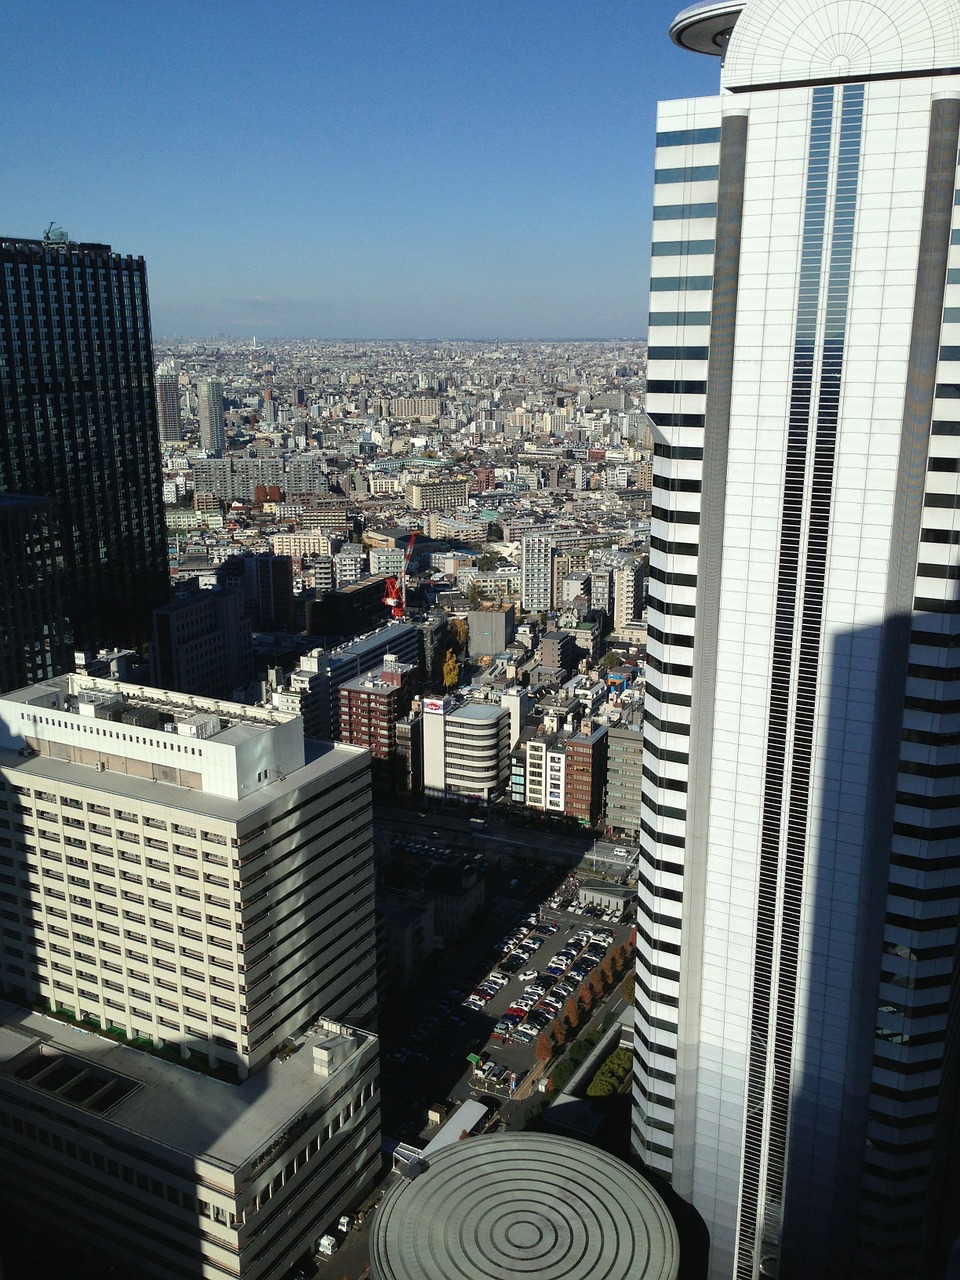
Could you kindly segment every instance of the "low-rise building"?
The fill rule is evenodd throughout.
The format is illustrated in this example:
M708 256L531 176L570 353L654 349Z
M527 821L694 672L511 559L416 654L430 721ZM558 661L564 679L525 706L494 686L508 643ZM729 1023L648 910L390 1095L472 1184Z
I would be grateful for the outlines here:
M322 1018L289 1042L282 1053L258 1074L239 1084L228 1084L97 1034L81 1034L53 1019L0 1002L0 1186L7 1211L46 1221L55 1234L85 1241L106 1261L115 1260L126 1274L165 1280L273 1280L308 1252L380 1171L378 1045L374 1035Z

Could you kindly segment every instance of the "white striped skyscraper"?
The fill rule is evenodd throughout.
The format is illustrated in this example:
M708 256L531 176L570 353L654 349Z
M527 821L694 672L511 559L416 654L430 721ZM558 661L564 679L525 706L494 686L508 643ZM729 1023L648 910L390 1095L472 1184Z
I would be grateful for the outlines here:
M639 922L634 1130L635 1149L701 1211L711 1232L711 1278L940 1276L952 1208L957 1057L954 971L960 903L960 701L957 690L960 475L960 3L942 0L714 0L683 11L670 33L681 47L724 56L718 96L660 104L654 203L648 401L655 432L641 878Z

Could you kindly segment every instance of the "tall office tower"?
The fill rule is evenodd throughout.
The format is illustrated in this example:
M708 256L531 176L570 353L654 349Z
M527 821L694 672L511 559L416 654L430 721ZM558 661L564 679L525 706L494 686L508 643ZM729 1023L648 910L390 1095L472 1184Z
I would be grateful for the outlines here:
M175 443L181 440L181 416L179 379L170 362L163 362L157 369L155 380L156 384L157 406L160 440L164 443Z
M204 449L215 451L223 450L224 443L224 383L217 379L201 379L198 384L198 408L201 443Z
M304 739L300 716L70 674L0 698L0 851L4 866L4 911L0 919L0 988L22 1006L44 1002L105 1027L234 1067L241 1076L258 1069L285 1041L321 1016L364 1023L374 1015L376 993L370 771L365 751Z
M0 493L0 694L62 673L72 666L70 624L64 613L61 595L63 561L57 526L51 503L46 499Z
M655 434L642 834L650 889L640 904L634 1130L636 1149L700 1210L711 1230L713 1278L943 1275L939 1252L954 1213L958 1000L954 974L960 900L957 679L960 518L960 207L955 196L960 125L960 7L951 0L711 0L681 12L670 31L679 46L723 56L718 96L662 104L658 112L647 407Z
M136 642L147 636L151 609L167 598L168 586L157 422L145 267L142 259L112 253L109 246L54 240L36 241L2 238L0 244L3 283L0 289L0 392L5 442L0 454L0 491L51 497L56 503L64 561L72 593L71 615L77 647Z

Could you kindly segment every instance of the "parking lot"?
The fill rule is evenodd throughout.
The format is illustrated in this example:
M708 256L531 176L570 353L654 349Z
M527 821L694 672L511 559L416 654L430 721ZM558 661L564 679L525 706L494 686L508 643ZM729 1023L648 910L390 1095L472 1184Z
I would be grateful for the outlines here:
M524 1095L524 1083L535 1065L537 1040L565 1011L566 1003L610 951L626 941L633 925L628 921L597 920L594 914L582 914L569 896L576 891L576 879L541 876L511 886L510 870L492 874L481 929L461 946L450 946L385 1021L382 1031L382 1086L385 1136L414 1142L429 1135L427 1108L482 1093L506 1103Z

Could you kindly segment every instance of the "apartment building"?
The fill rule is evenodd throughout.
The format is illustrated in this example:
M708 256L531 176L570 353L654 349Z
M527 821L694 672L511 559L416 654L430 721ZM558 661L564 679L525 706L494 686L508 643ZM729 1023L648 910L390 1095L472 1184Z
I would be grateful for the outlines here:
M409 508L424 511L440 511L451 510L466 505L468 494L468 480L464 479L449 479L410 484L406 490L406 503Z
M369 757L361 750L305 740L299 716L76 675L61 677L0 697L0 865L3 869L0 980L3 992L18 1004L59 1008L90 1024L179 1049L181 1055L231 1067L242 1077L269 1059L287 1038L321 1016L366 1023L374 1014L376 985Z

